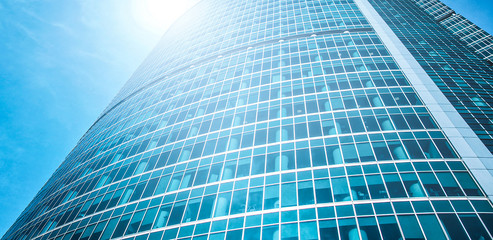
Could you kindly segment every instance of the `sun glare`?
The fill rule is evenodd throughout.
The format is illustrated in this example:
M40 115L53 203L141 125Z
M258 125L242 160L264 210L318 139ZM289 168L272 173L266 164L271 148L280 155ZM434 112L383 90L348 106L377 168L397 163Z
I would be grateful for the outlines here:
M197 0L132 0L132 4L133 14L136 21L144 28L158 35L162 35L167 28L179 17L183 14L197 2Z

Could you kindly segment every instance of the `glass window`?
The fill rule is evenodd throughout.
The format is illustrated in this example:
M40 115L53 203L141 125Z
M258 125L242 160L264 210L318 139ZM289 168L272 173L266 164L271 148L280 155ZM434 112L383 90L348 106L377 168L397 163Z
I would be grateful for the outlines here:
M437 219L435 215L418 215L418 218L423 228L425 234L428 240L429 239L443 240L447 239L442 230L440 224Z
M262 240L279 239L279 226L277 225L273 225L275 226L266 226L262 227Z
M348 178L350 183L352 196L353 196L353 200L360 200L369 199L370 197L367 189L365 180L364 180L363 176L352 176Z
M278 153L274 153L276 154L268 154L267 156L266 169L266 173L275 172L275 171L279 171L280 165L280 154Z
M132 214L129 214L122 216L118 222L118 224L114 230L113 234L111 238L114 238L123 236L125 230L130 220Z
M184 214L183 221L184 223L196 220L198 212L199 212L200 202L201 199L200 198L197 198L189 200L186 210Z
M372 149L370 144L368 143L357 143L356 145L358 152L359 157L361 162L374 161L375 161L375 157L374 157Z
M219 180L219 178L222 168L222 163L218 163L220 164L216 164L212 165L210 170L208 182L209 183L215 182Z
M167 226L181 223L182 216L185 209L186 201L182 201L174 204L173 208L170 215L169 216L169 220Z
M225 163L224 169L222 175L222 180L226 180L234 178L236 174L236 170L237 162L235 161L229 161Z
M294 206L297 204L296 189L296 184L294 183L288 183L286 184L282 184L281 187L281 191L282 191L281 195L282 199L281 200L281 206L284 207Z
M295 133L296 139L308 138L307 131L307 127L306 123L295 124Z
M423 126L416 115L414 114L405 114L404 116L411 129L421 129L425 128Z
M389 118L390 117L384 116L377 116L377 119L380 126L383 131L387 131L394 130L394 128Z
M299 149L301 150L296 150L296 156L297 168L299 168L297 169L310 167L310 153L309 149Z
M318 180L315 180L315 188L317 200L317 203L327 203L332 202L332 197L330 181L329 179L322 179Z
M313 166L323 166L327 165L327 162L325 152L323 147L312 147L311 150L312 162Z
M403 232L405 238L408 239L424 239L424 237L415 216L413 215L401 215L403 216L398 216L399 222Z
M403 173L405 174L401 174L402 179L409 196L412 197L426 197L426 196L425 192L421 186L415 173Z
M343 152L344 160L345 163L350 163L359 162L358 156L354 144L345 144L341 146L342 152Z
M372 199L387 198L387 192L383 183L382 179L380 175L367 175L366 178L368 184L368 188L370 192Z
M446 139L434 139L434 141L436 145L442 154L444 158L457 158L457 156L450 145L449 144Z
M214 216L216 217L228 215L231 201L231 192L226 192L224 193L220 193L217 198L215 212Z
M462 172L456 172L455 175L462 188L466 194L466 195L471 196L481 196L482 194L481 192L474 181L469 174L470 173Z
M304 222L300 223L300 235L302 239L310 240L314 240L319 239L318 236L317 225L315 221L311 221L309 222Z
M366 239L370 240L377 239L381 239L376 220L374 217L366 217L364 218L358 218L358 220L360 231L361 239Z
M303 182L298 182L298 205L303 205L312 204L314 203L313 186L312 181L301 181Z
M216 195L208 195L210 196L205 196L202 201L202 205L201 206L198 220L206 219L211 217L215 199L216 197Z
M326 220L322 221L319 221L319 226L320 238L324 240L339 239L338 231L338 227L336 221L334 220Z
M281 170L285 170L294 169L295 167L295 162L294 151L288 151L282 153L280 159L279 159L281 163ZM278 160L277 162L279 162Z
M137 212L133 215L132 220L131 220L125 233L125 235L130 234L136 233L139 228L141 222L143 218L145 211L140 211L138 212Z
M452 196L462 196L464 195L461 190L454 178L452 174L448 172L440 172L436 174L441 183L441 185L445 191L447 195Z
M423 114L419 115L419 117L426 129L436 129L438 128L434 121L431 117L430 115L426 114L427 115Z
M243 135L242 137L241 148L246 148L252 146L253 140L253 132L249 132L244 134Z
M242 229L238 229L240 230L228 231L226 235L226 240L237 240L242 238L243 229L242 231Z
M98 239L100 238L98 237L100 237L107 222L106 219L105 221L99 222L94 230L91 235L91 240ZM102 237L101 239L103 239Z
M440 185L437 180L433 173L420 173L422 172L418 173L418 174L425 189L428 194L428 196L444 196L445 194L440 186Z
M374 116L364 116L363 119L364 124L368 132L375 131L380 131L380 129L376 119Z
M291 125L285 125L283 126L282 127L282 141L286 141L295 139L294 138L293 131L293 126Z
M326 146L326 151L329 165L341 164L343 163L342 158L341 152L339 148L339 146Z
M347 181L345 177L339 177L337 178L332 178L332 187L334 195L334 198L336 202L341 201L349 201L352 199L351 198L349 194L349 189L347 183Z
M267 130L265 129L259 129L261 130L257 130L255 136L255 143L254 141L255 146L266 144L267 132Z
M261 155L253 157L252 162L252 175L261 174L263 174L265 170L265 155ZM247 162L250 159L246 159ZM240 172L240 167L238 169ZM242 167L246 167L248 166L244 166Z
M248 176L250 172L250 168L251 158L249 157L238 160L238 163L236 173L236 178L245 177L243 176ZM263 173L263 166L261 162L258 162L256 163L260 165L255 166L256 171L258 171L261 173ZM252 175L254 174L253 172Z
M348 119L344 118L337 118L339 119L335 119L336 127L339 134L346 134L351 133L351 131L349 125Z
M382 216L384 217L379 217L377 218L378 220L382 235L383 240L401 239L401 233L397 224L397 222L394 216Z
M455 214L439 214L439 218L444 227L446 231L447 235L450 239L455 240L464 239L468 239L468 237L461 224L459 220Z
M279 208L279 185L274 185L270 186L266 186L265 189L264 209L266 210L269 209Z
M256 240L260 239L260 228L258 227L254 228L249 228L245 229L244 238L246 240Z
M365 130L363 123L360 117L351 117L353 118L349 118L349 122L353 133L364 132Z
M333 120L326 120L322 121L322 128L324 135L333 135L337 134L335 125Z
M309 133L310 137L315 137L322 136L322 132L320 124L320 122L310 122L308 123Z
M405 191L402 185L402 183L400 179L398 174L384 174L383 176L385 180L385 182L391 198L396 198L405 197L407 196Z
M375 153L375 155L379 161L389 160L393 160L392 159L386 144L384 143L386 142L373 142L373 149Z
M356 223L354 218L348 218L344 219L341 219L337 222L339 222L339 228L340 234L343 239L345 238L348 239L360 239L358 228L356 227Z
M397 141L389 141L388 144L390 150L392 155L395 160L401 160L408 159L408 157L401 143Z
M251 188L248 195L248 202L247 211L250 212L262 210L263 195L263 191L262 187L259 187L255 188Z
M489 236L486 230L481 222L475 214L460 214L459 217L461 221L464 225L472 240L473 239L487 239L490 237Z
M292 223L290 224L282 224L281 227L281 239L298 239L298 224L296 223Z
M415 140L404 140L403 142L405 147L411 158L412 159L423 159L424 157L424 156L419 146Z
M80 236L80 240L88 240L91 235L91 234L94 229L96 225L94 223L93 225L86 227L83 234Z
M370 107L370 104L367 97L364 95L358 95L360 96L356 96L356 101L359 108L365 108Z
M397 130L405 130L409 129L409 128L405 120L402 115L398 115L392 114L394 115L391 115L392 120Z

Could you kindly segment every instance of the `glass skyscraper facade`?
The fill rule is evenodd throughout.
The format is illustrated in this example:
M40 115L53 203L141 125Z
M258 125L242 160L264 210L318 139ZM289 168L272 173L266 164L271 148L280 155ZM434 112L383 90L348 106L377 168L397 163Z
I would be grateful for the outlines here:
M79 142L2 239L70 240L121 239L136 240L159 239L493 239L493 199L492 111L493 69L484 58L435 18L422 9L423 1L405 0L296 0L222 1L202 0L171 27L148 57Z
M492 36L479 27L447 6L438 0L414 0L417 4L443 26L456 35L478 54L481 57L493 64L493 36Z

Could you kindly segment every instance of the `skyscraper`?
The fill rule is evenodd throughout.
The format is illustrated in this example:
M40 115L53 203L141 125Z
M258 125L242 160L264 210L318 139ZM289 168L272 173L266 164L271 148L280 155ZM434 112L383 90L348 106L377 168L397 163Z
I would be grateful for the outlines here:
M493 231L492 185L493 141L493 70L486 55L460 35L460 30L445 24L446 18L436 17L427 4L441 4L437 1L392 0L303 0L221 1L203 0L176 22L88 131L2 239L175 239L463 239L491 239Z

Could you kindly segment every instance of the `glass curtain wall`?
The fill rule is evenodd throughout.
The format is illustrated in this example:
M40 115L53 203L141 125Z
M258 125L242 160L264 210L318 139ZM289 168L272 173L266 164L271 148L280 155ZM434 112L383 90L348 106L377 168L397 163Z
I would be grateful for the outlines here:
M203 0L173 26L75 148L2 239L129 239L376 239L491 239L493 217L491 204L465 165L384 45L352 0L302 1L292 0L232 1L215 1Z

